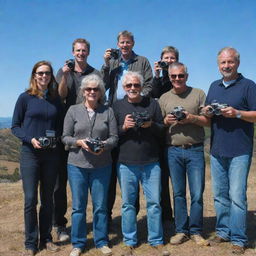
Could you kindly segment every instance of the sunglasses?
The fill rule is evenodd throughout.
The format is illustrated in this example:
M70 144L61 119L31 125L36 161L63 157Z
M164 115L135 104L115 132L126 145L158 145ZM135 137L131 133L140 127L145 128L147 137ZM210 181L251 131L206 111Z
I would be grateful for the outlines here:
M184 78L185 78L185 74L172 74L169 76L173 79L176 79L178 76L179 79Z
M135 88L139 88L142 86L140 84L136 84L128 83L130 84L126 84L125 87L128 88L132 88L132 86Z
M87 87L86 86L85 91L90 92L92 91L97 92L99 91L99 88L97 87L95 88Z
M51 74L51 72L49 71L45 71L47 72L38 72L34 73L37 74L39 76L43 76L45 73L46 76L50 76Z

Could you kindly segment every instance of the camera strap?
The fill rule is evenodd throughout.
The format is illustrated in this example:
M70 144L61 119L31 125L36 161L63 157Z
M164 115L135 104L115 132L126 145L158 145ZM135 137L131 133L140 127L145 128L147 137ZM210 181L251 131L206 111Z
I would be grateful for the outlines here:
M95 110L92 116L90 112L90 115L89 112L86 106L86 111L89 123L90 129L89 133L89 137L92 138L92 134L93 128L95 124L96 118L96 114L97 114Z

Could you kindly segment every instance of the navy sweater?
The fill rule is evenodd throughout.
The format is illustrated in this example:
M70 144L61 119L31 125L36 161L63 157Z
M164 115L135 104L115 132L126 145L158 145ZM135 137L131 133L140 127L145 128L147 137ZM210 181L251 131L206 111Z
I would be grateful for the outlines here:
M11 129L13 134L17 137L25 144L31 144L31 138L37 138L41 136L45 136L45 130L56 130L56 136L60 136L62 131L61 130L63 122L63 112L61 102L59 97L52 99L47 98L45 99L30 95L26 91L19 96L19 97L16 103L13 116Z

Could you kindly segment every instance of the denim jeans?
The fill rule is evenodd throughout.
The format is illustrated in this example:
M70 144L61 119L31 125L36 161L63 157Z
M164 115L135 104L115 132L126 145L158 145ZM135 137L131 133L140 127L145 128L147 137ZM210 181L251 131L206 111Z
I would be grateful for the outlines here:
M139 186L139 182L141 182L146 199L147 215L148 237L148 242L153 246L160 244L163 244L163 232L161 218L160 193L161 193L161 171L158 163L152 163L144 165L128 165L119 163L118 166L117 172L122 194L122 227L123 239L125 243L130 246L134 246L138 243L137 236L137 230L136 209L135 205L137 197Z
M68 178L71 189L72 195L72 217L71 240L73 247L78 248L85 249L87 231L86 226L86 210L88 199L88 191L90 190L91 195L92 199L93 209L93 228L94 242L96 247L100 248L103 246L108 244L107 215L107 194L110 180L111 172L111 165L105 167L92 169L82 168L69 164L68 165Z
M53 208L53 193L56 180L58 159L58 152L55 150L39 150L29 149L22 145L20 164L21 173L24 195L24 208L25 230L25 247L28 249L37 250L38 246L38 239L40 235L40 243L43 244L52 240L51 232ZM40 186L40 202L39 217L37 216L38 186Z
M247 203L247 198L246 194L247 188L247 180L251 162L251 155L243 155L231 158L221 157L215 157L211 155L211 166L212 184L214 197L214 201L217 219L216 226L216 234L222 238L230 240L232 244L240 246L245 246L248 241L246 233Z
M176 233L182 233L199 234L202 232L203 220L203 196L205 181L205 169L204 150L203 146L198 146L186 149L180 147L170 146L168 149L168 161L171 180L173 189L174 199L174 207L175 219ZM190 213L190 217L188 217L187 207L186 192L186 175L188 179L191 200Z

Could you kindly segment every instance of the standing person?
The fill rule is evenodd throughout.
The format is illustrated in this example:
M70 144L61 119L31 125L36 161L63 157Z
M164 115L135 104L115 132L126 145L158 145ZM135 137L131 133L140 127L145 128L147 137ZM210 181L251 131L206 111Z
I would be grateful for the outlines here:
M179 61L179 52L175 47L171 46L165 46L161 52L160 61L154 63L154 73L155 75L153 79L152 89L151 96L158 99L165 93L172 89L172 85L168 75L168 67L173 63ZM168 162L166 158L165 150L166 144L165 138L163 138L160 153L159 157L161 170L162 170L161 175L161 183L162 185L161 196L162 218L165 224L169 221L173 221L169 187L169 173ZM162 77L160 75L162 71ZM166 227L166 225L163 226Z
M151 98L141 96L143 81L143 77L137 72L128 71L124 76L122 82L126 95L122 100L118 101L114 104L114 110L117 121L119 133L119 144L118 148L119 152L117 172L122 194L122 228L123 238L125 245L121 254L124 256L135 256L134 248L137 244L137 229L136 210L135 203L138 196L139 184L141 182L146 199L148 235L148 241L154 250L158 255L168 256L169 252L163 245L163 234L161 216L160 196L161 186L161 170L158 162L159 154L159 146L158 142L159 138L163 132L163 127L161 111L157 101Z
M74 57L74 60L68 60L62 68L60 68L57 74L56 79L59 84L58 89L60 95L65 104L66 111L72 105L83 102L83 98L79 94L82 79L86 76L90 74L95 74L100 75L99 71L94 68L88 64L87 59L89 55L90 51L90 44L87 40L82 38L79 38L73 41L72 48L72 53ZM60 144L60 150L61 158L60 165L58 169L58 174L54 192L54 210L53 223L54 229L57 234L57 238L60 242L64 242L69 240L69 236L67 232L66 227L67 220L65 216L67 209L67 196L66 192L67 178L67 162L68 152L64 150L64 146Z
M57 167L59 157L55 143L51 143L48 147L46 145L48 140L55 140L56 136L61 136L61 131L58 123L61 118L62 113L61 102L57 92L57 85L53 73L52 65L46 61L40 61L34 65L30 80L30 87L23 93L19 97L15 106L12 123L12 133L22 141L20 165L24 196L25 243L25 247L24 256L34 256L39 248L46 248L48 251L55 252L60 249L52 243L51 231L52 227L53 197L54 186L56 181ZM40 189L40 205L39 214L37 214L37 208L38 186ZM48 139L43 137L49 136L49 132L53 137ZM40 142L39 137L45 138Z
M117 37L117 45L119 49L113 57L113 49L106 49L104 56L104 64L101 70L105 84L105 89L109 91L108 99L108 103L111 107L115 101L123 98L125 95L121 81L126 72L131 71L135 71L140 72L144 80L142 87L142 94L148 96L152 88L152 78L153 80L152 70L148 59L142 56L137 55L133 50L134 44L135 44L134 37L132 33L125 30L119 33ZM113 162L112 169L112 174L110 187L108 204L109 218L111 221L112 209L115 201L116 193L116 169L117 153L115 148L112 153ZM139 197L137 203L137 213L139 210Z
M81 90L81 94L84 99L84 102L70 107L67 113L64 121L63 140L64 144L69 147L68 166L68 179L70 184L72 195L72 216L71 239L73 248L69 256L79 256L85 248L86 242L86 210L88 198L88 190L91 194L93 207L93 225L94 241L96 246L103 255L112 255L111 249L108 246L107 217L107 195L111 172L111 149L116 145L118 138L115 117L112 109L102 104L105 93L103 82L97 75L92 74L85 77L82 81ZM100 141L99 145L92 139Z
M218 52L218 65L222 78L212 83L207 96L206 104L217 103L226 104L229 106L220 110L220 115L209 115L209 105L205 109L212 121L211 130L211 170L215 209L217 218L216 227L216 235L211 242L218 243L229 241L232 243L232 253L237 254L243 254L248 241L246 233L247 201L246 190L247 192L247 179L250 167L253 149L254 123L256 120L256 86L254 82L246 78L237 71L240 63L240 55L236 49L229 47L225 47Z
M164 123L168 128L166 136L168 148L167 155L171 180L173 189L175 220L175 227L176 235L171 238L170 243L174 245L180 244L191 238L197 245L210 245L201 235L203 224L203 195L205 183L204 135L204 131L203 126L209 125L209 119L199 114L204 105L206 96L202 90L190 87L186 84L188 77L187 69L184 64L177 62L170 65L168 70L170 79L173 87L170 91L162 95L159 102L164 118ZM188 179L191 199L190 214L188 218L186 194L186 179ZM177 111L174 110L179 107Z

